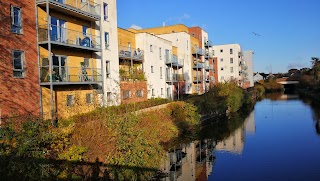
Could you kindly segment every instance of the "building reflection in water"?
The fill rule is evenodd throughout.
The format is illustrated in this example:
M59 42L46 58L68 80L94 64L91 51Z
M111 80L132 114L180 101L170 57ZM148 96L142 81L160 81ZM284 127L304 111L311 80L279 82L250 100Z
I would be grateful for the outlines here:
M214 159L215 158L212 154L216 144L212 139L207 139L202 141L194 141L188 144L182 144L172 150L167 154L167 158L164 163L161 167L161 171L167 173L167 177L160 179L163 181L206 181L211 173Z
M209 176L212 172L213 164L215 160L214 151L219 150L231 152L238 154L241 154L244 146L245 133L249 134L254 135L256 130L254 117L255 117L253 110L250 115L246 118L244 123L237 129L231 133L231 135L221 141L217 143L214 139L205 139L201 141L194 141L188 144L181 144L167 153L167 157L164 162L160 169L164 173L166 173L166 177L165 177L160 180L165 181L207 181Z
M217 143L216 150L220 151L224 151L231 152L237 154L242 154L242 153L244 146L245 138L245 134L247 134L254 135L256 130L255 121L255 117L254 112L253 110L245 120L244 124L237 129L232 133L231 132L230 136L221 141Z

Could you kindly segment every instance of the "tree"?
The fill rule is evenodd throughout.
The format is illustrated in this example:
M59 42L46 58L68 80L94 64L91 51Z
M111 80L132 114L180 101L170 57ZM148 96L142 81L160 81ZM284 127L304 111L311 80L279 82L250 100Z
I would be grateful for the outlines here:
M313 57L311 58L312 60L312 73L314 77L315 80L318 81L320 76L319 77L320 69L320 58L318 57Z

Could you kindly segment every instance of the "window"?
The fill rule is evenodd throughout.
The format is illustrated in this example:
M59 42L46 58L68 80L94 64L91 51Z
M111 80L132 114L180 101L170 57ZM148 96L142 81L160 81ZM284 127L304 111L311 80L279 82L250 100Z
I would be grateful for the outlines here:
M220 49L220 52L223 53L223 49Z
M230 54L233 54L233 49L230 49Z
M161 88L161 95L163 95L163 88Z
M73 106L75 102L75 98L74 95L67 95L67 106Z
M230 67L230 73L233 73L233 67Z
M231 76L231 80L234 80L234 76Z
M152 91L152 96L155 96L155 93L153 88Z
M111 102L112 98L111 100L111 92L107 92L107 102Z
M153 45L150 45L150 52L153 52Z
M103 3L103 8L104 16L104 20L107 21L108 17L108 4L107 3Z
M111 73L110 68L110 61L106 61L106 78L110 78L111 77L110 74Z
M108 49L109 49L109 33L107 32L105 32L105 48Z
M123 99L129 99L131 96L131 91L129 90L124 90L123 93Z
M88 104L92 104L93 102L93 94L92 93L88 93L87 95L86 93L86 103Z
M88 27L84 25L83 24L82 29L83 35L86 36L87 34Z
M136 93L136 97L141 97L139 98L143 97L143 90L137 90Z
M81 0L82 3L86 3L88 1L86 0Z
M187 51L189 46L188 45L189 45L189 41L187 40Z
M233 64L233 58L230 58L230 64Z
M224 79L224 76L221 76L221 81L225 80Z
M153 66L151 66L151 73L154 73Z
M162 58L162 54L161 47L159 47L159 55L160 61Z
M221 57L220 62L223 62L223 58L222 59Z
M14 50L13 53L13 76L16 78L21 78L25 77L25 73L24 58L24 52L19 50Z
M21 8L15 7L16 6L11 6L11 32L15 33L22 34L22 12Z
M162 73L162 67L160 67L160 78L161 80L163 76Z

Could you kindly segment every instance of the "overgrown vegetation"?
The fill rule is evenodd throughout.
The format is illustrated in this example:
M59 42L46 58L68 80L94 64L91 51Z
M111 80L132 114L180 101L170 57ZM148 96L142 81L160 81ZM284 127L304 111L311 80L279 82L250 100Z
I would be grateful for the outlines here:
M50 180L54 179L69 180L94 180L99 179L122 180L148 180L155 175L165 156L165 146L169 146L171 142L178 140L184 135L193 135L200 130L200 113L220 116L235 113L244 106L251 103L252 95L238 86L236 82L227 82L218 84L205 94L200 96L193 96L186 101L170 102L164 99L154 99L143 102L112 107L97 109L89 113L78 115L66 120L59 120L58 127L51 126L51 122L30 117L23 120L9 120L3 124L0 130L0 158L1 163L0 174L8 179L29 180ZM169 103L165 108L138 113L137 110Z
M308 96L318 101L320 101L320 58L316 57L312 57L312 67L310 70L306 71L304 71L302 76L299 82L299 87L300 91L299 92L304 95Z
M263 80L259 81L258 85L259 84L264 87L264 92L278 92L283 91L283 89L282 85L276 82L276 77L270 77L266 80ZM260 90L258 91L262 91L261 87L259 88Z
M218 83L215 87L213 87L206 93L200 96L191 97L186 101L197 106L202 114L206 114L219 116L224 115L229 113L233 113L239 110L244 104L248 104L252 102L251 100L252 98L251 94L248 92L239 87L236 82L226 82L222 83Z

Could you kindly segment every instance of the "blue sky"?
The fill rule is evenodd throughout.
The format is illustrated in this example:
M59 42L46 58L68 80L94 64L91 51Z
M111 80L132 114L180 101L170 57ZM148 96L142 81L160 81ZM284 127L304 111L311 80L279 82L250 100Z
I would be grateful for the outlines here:
M320 0L257 0L172 0L117 0L118 22L118 26L122 28L128 28L134 25L144 28L162 26L164 21L166 25L181 24L188 26L199 26L209 33L209 39L215 44L239 43L244 50L252 50L255 52L254 57L254 72L268 72L272 70L273 73L284 72L291 68L297 68L310 67L311 57L314 56L320 57ZM260 34L262 36L255 36L252 32Z

